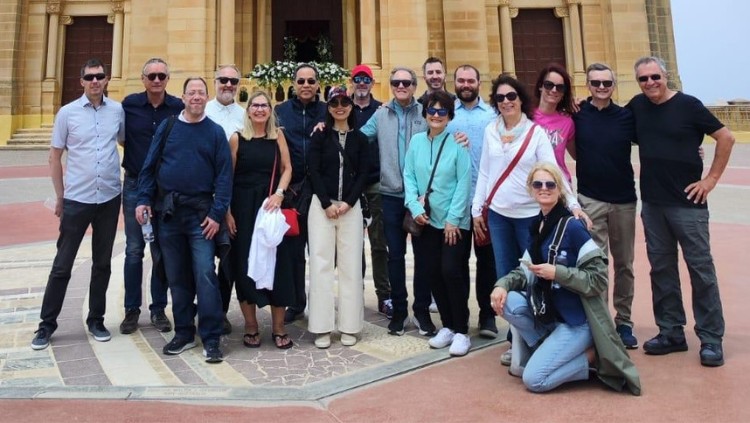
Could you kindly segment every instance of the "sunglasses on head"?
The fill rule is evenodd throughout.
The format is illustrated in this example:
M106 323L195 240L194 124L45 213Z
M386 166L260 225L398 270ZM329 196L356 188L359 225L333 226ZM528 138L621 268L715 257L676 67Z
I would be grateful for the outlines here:
M391 79L390 84L392 87L397 88L402 84L404 88L408 88L412 85L412 81L410 80L392 80Z
M352 105L352 100L347 97L343 96L339 96L339 97L332 99L327 102L328 106L333 108L342 107L347 107Z
M303 85L306 83L309 85L313 85L317 82L316 79L312 78L300 78L296 80L296 83L299 85Z
M106 78L106 74L104 73L97 73L93 74L86 74L81 77L85 81L92 81L96 78L98 81L102 81Z
M542 83L543 88L550 91L554 88L559 92L565 92L566 88L566 84L556 84L551 81L547 80Z
M239 78L223 77L219 77L215 79L225 86L228 82L231 82L232 85L238 85L239 81Z
M653 74L651 75L646 75L640 76L637 78L639 82L647 82L649 78L653 81L658 81L663 77L659 74Z
M448 109L444 109L444 108L439 109L432 107L430 107L426 109L426 111L427 115L432 116L436 114L440 117L444 117L448 115Z
M495 102L500 103L504 102L505 98L506 99L511 102L517 100L518 96L517 92L512 91L505 94L497 94L493 95Z
M150 73L144 76L150 81L153 81L157 79L157 77L160 81L164 81L169 76L165 73Z
M590 80L589 83L592 87L598 88L602 86L606 88L612 87L614 83L614 81L610 80Z
M538 190L545 188L549 190L553 190L557 188L557 183L553 181L533 181L531 185L533 189Z
M359 84L361 83L365 84L369 84L372 82L372 78L371 78L367 76L355 76L353 77L353 81L355 84Z

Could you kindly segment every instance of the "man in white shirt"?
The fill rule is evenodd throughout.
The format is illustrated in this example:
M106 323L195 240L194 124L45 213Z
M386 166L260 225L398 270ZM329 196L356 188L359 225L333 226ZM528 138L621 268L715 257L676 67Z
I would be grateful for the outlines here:
M242 130L244 121L245 109L236 102L235 99L239 85L241 74L237 67L233 65L222 65L215 73L215 87L216 97L207 103L205 111L208 117L223 128L228 139L234 132Z

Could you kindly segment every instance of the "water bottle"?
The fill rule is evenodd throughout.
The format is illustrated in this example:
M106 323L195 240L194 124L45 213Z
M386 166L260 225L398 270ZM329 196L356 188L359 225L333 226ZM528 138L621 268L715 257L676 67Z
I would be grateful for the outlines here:
M152 242L156 239L153 231L153 227L150 221L150 218L148 213L145 209L143 213L143 218L145 222L142 225L142 231L143 237L145 242Z

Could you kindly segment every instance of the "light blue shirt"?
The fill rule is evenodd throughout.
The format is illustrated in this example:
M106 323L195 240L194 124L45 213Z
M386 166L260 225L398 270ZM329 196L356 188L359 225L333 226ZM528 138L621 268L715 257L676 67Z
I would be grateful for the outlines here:
M64 179L64 198L86 204L102 204L116 197L121 192L120 171L120 160L117 143L124 140L124 112L120 103L104 97L100 106L96 108L91 104L87 97L84 95L78 99L69 103L61 108L56 114L50 147L67 150L67 156Z
M467 108L458 98L455 102L455 116L453 120L448 123L447 130L452 133L461 132L467 135L471 151L472 182L471 193L475 193L485 129L488 124L496 119L497 115L493 108L478 97L478 102L473 108Z

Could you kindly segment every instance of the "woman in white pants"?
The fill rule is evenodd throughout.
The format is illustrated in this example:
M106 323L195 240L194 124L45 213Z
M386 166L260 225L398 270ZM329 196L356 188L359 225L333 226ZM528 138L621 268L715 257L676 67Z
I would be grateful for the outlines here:
M310 277L308 330L316 335L315 344L318 348L328 348L331 343L331 334L336 328L341 334L341 343L346 346L354 345L363 326L364 308L362 266L363 240L363 220L360 201L368 170L368 142L364 135L355 130L355 117L352 112L353 104L345 89L336 87L330 91L325 129L314 134L311 141L308 165L314 194L308 216L308 233L310 253ZM335 268L338 272L338 305L335 299ZM338 327L336 327L336 308L338 308Z

